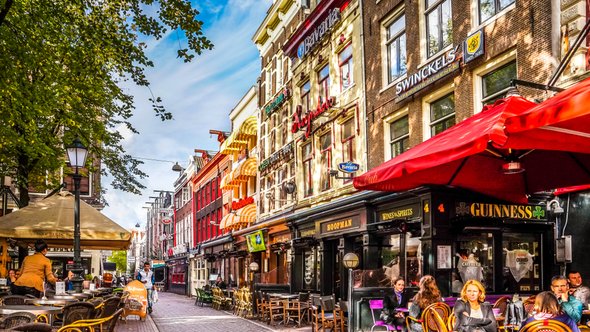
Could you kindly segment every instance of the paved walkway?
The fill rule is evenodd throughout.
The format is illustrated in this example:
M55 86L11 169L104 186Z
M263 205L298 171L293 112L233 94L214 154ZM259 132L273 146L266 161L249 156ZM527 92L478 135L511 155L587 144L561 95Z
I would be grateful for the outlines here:
M194 300L187 297L170 293L161 292L159 295L159 302L155 304L153 313L144 322L140 321L135 317L128 317L127 323L121 322L117 325L116 332L182 332L186 331L221 332L233 331L248 332L269 331L292 332L307 332L312 331L310 327L295 328L279 326L270 328L267 324L254 320L249 320L234 316L230 313L225 311L219 311L206 306L202 307L194 305Z

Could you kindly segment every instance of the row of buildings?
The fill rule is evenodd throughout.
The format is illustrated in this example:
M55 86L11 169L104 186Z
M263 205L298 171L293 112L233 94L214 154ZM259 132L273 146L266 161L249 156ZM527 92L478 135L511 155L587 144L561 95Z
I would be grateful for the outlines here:
M560 216L547 208L543 199L530 202L532 208L541 208L548 213L525 216L499 213L485 216L468 213L483 203L502 212L506 203L451 188L424 188L398 193L357 191L351 179L482 110L483 106L506 96L518 79L517 91L529 100L541 101L553 94L530 83L546 84L584 26L589 10L585 1L565 0L275 0L252 38L260 52L261 70L259 78L230 112L231 132L211 130L219 142L219 152L197 150L174 184L174 190L153 197L147 218L145 258L165 260L168 290L189 295L220 275L231 287L254 283L289 287L292 292L309 291L346 298L348 277L341 258L348 252L358 253L361 271L370 271L354 281L357 286L386 286L389 279L401 275L414 285L423 274L435 274L445 297L453 293L452 283L470 273L483 280L490 293L534 292L544 289L557 268L553 243L557 234L588 232L589 224L578 222L587 210L590 197L582 193L571 198L579 205L568 205L569 226L556 223ZM555 85L564 88L588 76L588 41L585 37ZM571 267L590 274L590 265L574 260ZM589 245L577 242L572 257L580 257Z

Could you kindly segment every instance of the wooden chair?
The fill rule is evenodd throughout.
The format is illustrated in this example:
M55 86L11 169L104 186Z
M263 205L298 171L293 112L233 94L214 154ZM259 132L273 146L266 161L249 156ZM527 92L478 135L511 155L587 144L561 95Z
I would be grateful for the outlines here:
M430 332L439 331L438 322L434 313L435 313L446 323L449 317L451 311L450 307L446 304L442 302L437 302L432 304L431 304L424 309L418 319L414 317L410 316L406 316L406 324L408 329L411 330L410 325L411 327L412 322L420 324L422 327L424 332Z
M590 326L586 325L578 325L578 327L580 330L581 331L590 331Z
M447 328L449 331L453 331L456 322L456 318L457 318L455 314L454 313L454 309L453 309L450 314L447 320Z
M268 304L264 295L261 291L255 291L255 295L256 309L257 315L259 320L263 321L267 321L268 317Z
M533 311L535 300L536 296L534 295L530 296L530 297L523 301L523 305L525 313L525 317Z
M335 304L334 295L326 296L312 297L312 331L317 331L321 330L324 331L327 329L333 330L335 327L335 321L334 314Z
M347 331L348 325L348 301L346 301L340 300L339 303L338 307L335 311L335 324L336 326L335 331L343 332Z
M309 293L299 293L298 298L293 300L285 301L284 304L284 318L286 322L292 321L299 327L300 327L305 318L309 318L309 312L310 304Z
M518 332L573 332L567 325L556 320L549 319L547 320L538 320L530 322L524 326Z
M267 310L269 320L266 322L270 325L275 325L276 323L284 321L285 317L283 307L283 301L280 299L270 297L267 293L266 297L267 305L268 309Z

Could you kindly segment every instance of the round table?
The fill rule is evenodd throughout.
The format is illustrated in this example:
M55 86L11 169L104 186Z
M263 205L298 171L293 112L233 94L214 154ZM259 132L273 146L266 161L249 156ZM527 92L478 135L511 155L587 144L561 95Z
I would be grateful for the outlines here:
M25 302L27 304L32 304L44 306L45 305L53 306L56 305L64 305L68 303L76 302L79 301L75 298L71 299L56 299L55 297L48 299L45 300L36 298L37 299L26 299Z
M71 296L75 297L79 299L87 299L93 297L93 295L92 294L84 293L80 293L66 292L67 294L67 296Z
M49 297L50 299L61 300L71 300L75 301L80 299L81 298L72 295L66 294L59 294L61 295L56 294Z
M62 312L62 307L46 306L24 305L4 305L0 307L0 314L6 315L11 314L17 312L27 312L31 313L35 315L40 315L44 314L48 315L49 323L51 325L53 321L53 315Z

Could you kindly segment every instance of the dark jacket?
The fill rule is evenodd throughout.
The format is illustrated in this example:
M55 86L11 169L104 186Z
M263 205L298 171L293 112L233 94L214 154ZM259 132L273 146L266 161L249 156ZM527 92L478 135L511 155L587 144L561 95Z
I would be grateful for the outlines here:
M479 328L487 332L497 332L497 327L496 320L492 310L492 305L488 303L481 303L480 307L482 312L483 318L476 318L470 317L471 309L470 304L461 299L456 301L454 308L454 312L456 319L454 330L459 331L473 331Z
M405 289L401 296L401 301L398 301L396 294L388 295L384 297L382 313L380 315L380 319L391 325L404 325L404 318L395 317L397 307L398 308L408 308L408 302L411 296Z

